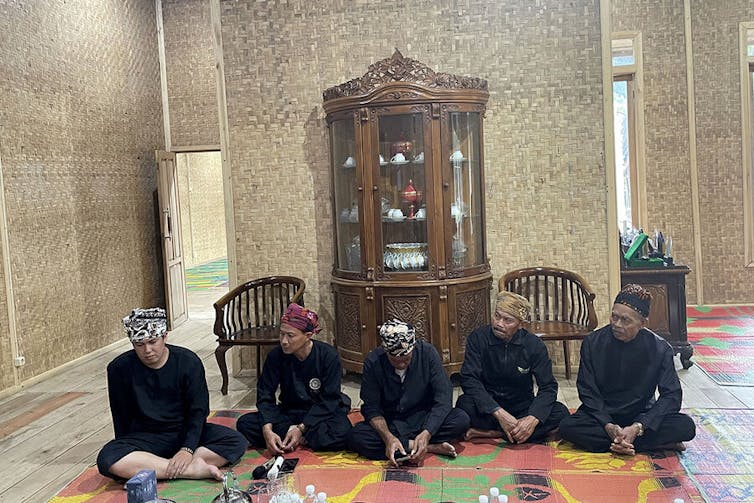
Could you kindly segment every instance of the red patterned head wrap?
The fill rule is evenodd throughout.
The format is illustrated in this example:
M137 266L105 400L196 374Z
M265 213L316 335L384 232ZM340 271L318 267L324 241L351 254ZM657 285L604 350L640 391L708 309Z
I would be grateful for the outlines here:
M311 332L315 334L320 332L321 330L318 323L318 316L316 312L305 308L292 302L287 308L281 318L281 322L300 330L305 333Z

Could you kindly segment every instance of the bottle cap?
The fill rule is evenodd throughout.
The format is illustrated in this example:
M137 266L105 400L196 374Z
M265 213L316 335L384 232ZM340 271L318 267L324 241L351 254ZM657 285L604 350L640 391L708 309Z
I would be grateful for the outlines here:
M310 484L305 487L305 491L307 495L314 495L315 493L315 486L311 484Z
M491 497L495 498L499 496L499 490L497 487L493 487L489 489L489 493Z

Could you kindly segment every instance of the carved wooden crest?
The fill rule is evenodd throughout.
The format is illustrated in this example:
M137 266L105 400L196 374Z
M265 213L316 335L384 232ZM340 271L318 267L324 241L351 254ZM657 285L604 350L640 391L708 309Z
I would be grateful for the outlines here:
M324 91L323 96L324 101L344 97L359 95L364 95L381 85L393 82L410 82L433 88L458 89L474 89L486 91L488 87L487 81L477 77L469 77L443 73L438 73L418 61L404 57L397 48L392 56L370 65L367 72L361 77L330 88Z

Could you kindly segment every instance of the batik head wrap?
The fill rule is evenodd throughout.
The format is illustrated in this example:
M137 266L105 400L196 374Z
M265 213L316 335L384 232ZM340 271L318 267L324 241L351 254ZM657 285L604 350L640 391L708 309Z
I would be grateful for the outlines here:
M524 297L515 293L507 291L503 291L498 293L496 300L496 304L495 309L502 312L510 315L524 322L531 320L531 303Z
M408 355L414 349L416 342L415 330L413 326L395 319L383 323L380 327L380 335L383 347L388 354L398 357Z
M614 304L622 304L631 308L641 315L644 319L648 318L650 309L651 295L647 290L636 284L628 284L618 294L615 299Z
M165 335L167 331L167 324L166 311L161 308L138 308L133 310L129 315L123 318L124 331L132 343L142 342L146 340L156 339Z
M319 326L317 313L311 310L305 308L292 302L287 308L281 318L281 322L300 330L305 333L318 333L322 330Z

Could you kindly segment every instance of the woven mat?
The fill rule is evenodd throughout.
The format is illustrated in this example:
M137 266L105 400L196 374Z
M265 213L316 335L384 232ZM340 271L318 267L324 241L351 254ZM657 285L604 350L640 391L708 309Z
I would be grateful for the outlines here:
M747 409L691 409L686 411L693 416L697 427L697 437L687 444L687 451L680 456L681 463L709 502L720 503L749 501L754 503L754 411Z
M351 453L315 453L306 449L300 449L286 457L299 457L299 462L292 476L286 480L302 495L304 485L314 483L318 491L326 491L330 503L397 501L454 502L476 501L479 494L486 493L490 487L497 487L513 501L568 502L597 502L606 503L637 502L660 503L682 497L686 503L704 501L675 454L671 452L624 457L607 454L591 454L576 450L566 442L553 442L543 445L510 446L503 443L485 441L479 443L463 442L458 446L459 458L450 459L429 455L418 468L387 469L386 463L366 460ZM122 486L99 475L95 467L90 467L50 501L54 503L123 502L125 497ZM180 502L209 501L220 491L220 485L216 482L179 480L159 483L158 490L159 496ZM243 489L251 484L250 470L266 459L258 450L250 450L234 468ZM232 426L241 411L219 411L211 416L211 421Z
M197 290L207 288L223 286L228 286L228 267L227 258L220 259L185 269L186 286L188 290Z
M721 307L688 306L687 313L688 339L694 348L693 360L709 377L719 385L741 386L754 386L754 306Z

